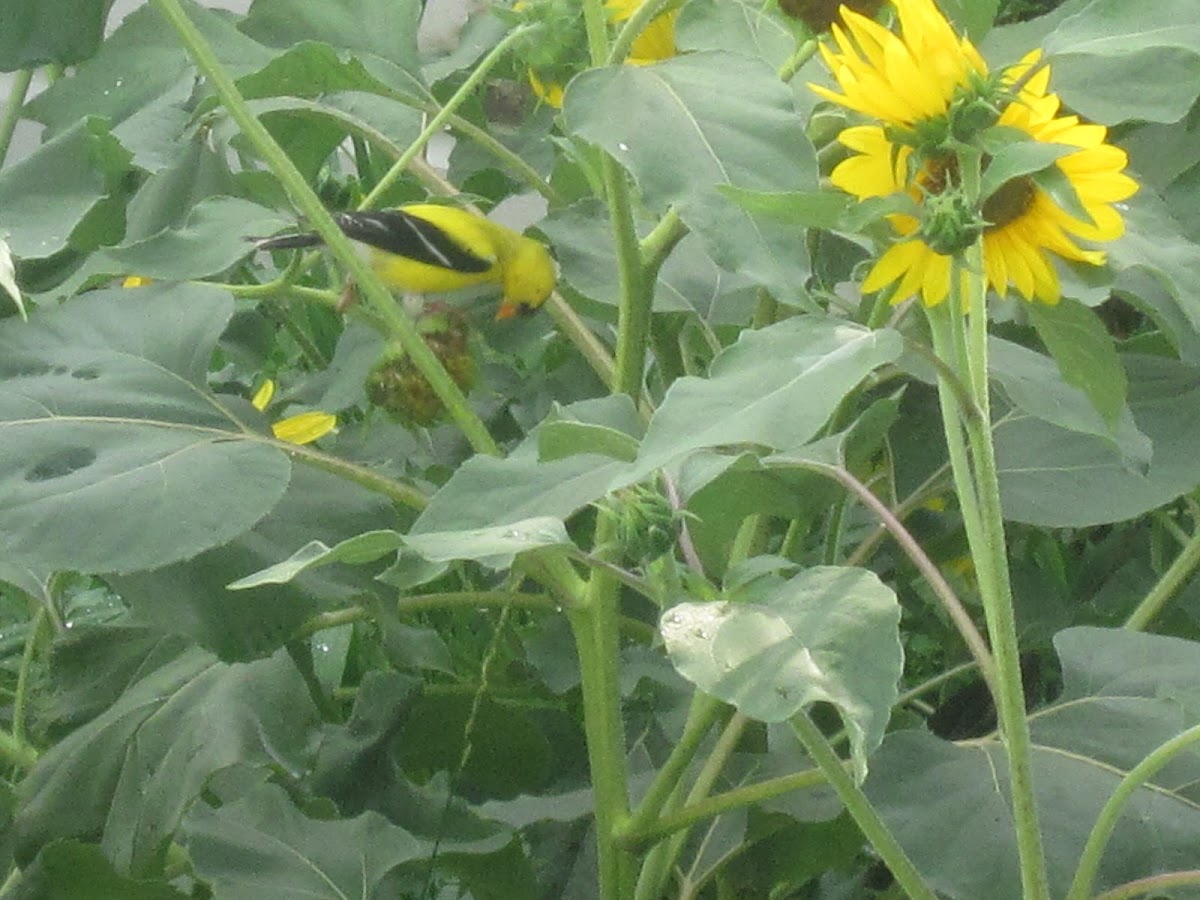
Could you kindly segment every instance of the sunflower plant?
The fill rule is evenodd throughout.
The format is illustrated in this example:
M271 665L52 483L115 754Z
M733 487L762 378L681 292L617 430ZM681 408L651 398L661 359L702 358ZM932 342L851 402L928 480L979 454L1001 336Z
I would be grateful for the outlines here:
M1197 304L1200 41L1191 0L972 3L961 0L550 0L481 4L447 27L442 4L405 0L253 0L236 12L182 0L149 0L117 23L102 0L69 18L14 6L0 41L0 67L15 73L0 125L0 232L8 306L0 325L0 858L0 897L420 898L1047 898L1190 897L1200 884L1196 746L1200 733L1200 610L1192 577L1200 561L1200 308ZM496 318L515 246L536 249L538 285L555 278L520 317ZM393 296L338 221L430 285L469 284L456 292Z

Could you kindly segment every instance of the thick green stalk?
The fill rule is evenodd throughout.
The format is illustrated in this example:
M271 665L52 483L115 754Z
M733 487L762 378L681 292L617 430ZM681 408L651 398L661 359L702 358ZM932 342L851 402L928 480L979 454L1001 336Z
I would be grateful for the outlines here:
M1127 803L1134 793L1157 772L1185 750L1200 742L1200 725L1188 729L1153 750L1123 778L1101 810L1087 840L1066 900L1088 900L1092 895L1093 884L1106 846Z
M594 798L600 900L622 900L631 896L634 880L633 857L620 847L618 838L629 816L628 775L619 678L619 583L612 575L598 569L591 572L583 604L567 610L579 657L585 731ZM615 519L610 511L602 511L597 522L596 541L600 546L615 539Z
M171 25L199 68L209 80L233 120L283 186L294 203L333 254L357 283L364 299L383 323L389 336L400 344L446 408L476 452L499 456L499 450L486 427L471 408L463 394L408 318L403 314L387 289L339 229L294 164L253 114L207 42L176 0L153 0L154 5Z
M778 71L778 77L785 82L790 82L800 68L814 56L817 51L819 44L816 39L810 39L798 45L791 55L780 67Z
M984 415L961 415L943 378L938 380L952 465L976 572L995 662L1000 735L1007 752L1012 794L1013 814L1025 900L1049 900L1044 851L1033 786L1032 749L1025 704L997 472L991 431L987 376L987 326L981 242L977 242L952 269L949 314L950 335L944 333L945 317L930 315L940 355L954 353L952 361L972 392L975 407ZM967 338L964 342L961 316L965 304L969 311ZM964 431L970 450L969 463L964 457L960 441ZM968 291L967 304L963 303L960 286L965 279ZM944 346L948 336L953 349Z
M823 734L804 710L790 719L793 729L813 761L821 770L864 835L909 897L915 900L937 900L935 893L926 883L903 849L854 780Z
M1183 549L1154 586L1146 595L1126 621L1123 627L1130 630L1141 631L1148 626L1183 585L1187 583L1200 565L1200 528L1198 528L1188 540Z

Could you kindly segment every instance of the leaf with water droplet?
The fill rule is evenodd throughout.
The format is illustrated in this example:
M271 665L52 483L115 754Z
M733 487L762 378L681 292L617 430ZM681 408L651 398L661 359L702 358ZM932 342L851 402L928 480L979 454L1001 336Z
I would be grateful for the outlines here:
M702 690L730 703L748 716L767 722L781 722L818 700L835 705L849 733L856 774L865 778L867 756L881 742L894 700L904 660L898 632L900 610L894 594L871 572L854 568L820 567L802 572L750 603L682 603L665 612L659 627L671 659L681 674Z

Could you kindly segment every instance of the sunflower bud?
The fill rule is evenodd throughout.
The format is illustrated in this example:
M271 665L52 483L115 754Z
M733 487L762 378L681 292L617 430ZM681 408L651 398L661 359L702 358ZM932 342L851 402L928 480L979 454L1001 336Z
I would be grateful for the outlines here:
M616 539L625 557L643 565L658 559L673 548L678 537L680 516L665 497L648 485L636 485L616 494L609 502L617 515L617 532Z
M942 193L927 196L922 206L922 219L919 232L919 236L933 252L943 255L952 255L969 247L981 236L986 223L980 214L968 201L964 194L956 189L949 189Z
M440 420L445 412L444 404L404 350L395 346L390 348L371 370L365 382L365 390L370 403L385 410L407 425L429 426ZM463 313L446 307L430 306L417 321L417 329L430 349L441 362L457 386L466 393L474 383L474 364L468 348L469 329Z

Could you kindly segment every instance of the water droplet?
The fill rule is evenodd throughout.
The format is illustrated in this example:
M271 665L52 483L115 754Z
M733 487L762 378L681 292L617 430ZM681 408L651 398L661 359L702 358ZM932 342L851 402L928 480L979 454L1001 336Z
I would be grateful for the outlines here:
M320 652L326 653L330 652L331 648L328 644L324 643L318 643L315 648Z
M1118 202L1114 204L1115 208L1122 211L1128 211L1129 205L1125 203Z
M123 80L122 78L118 78L115 83L114 87L121 87L123 84Z
M678 625L682 623L683 619L682 615L676 612L670 614L667 618L668 623L674 625Z
M506 539L513 540L521 540L524 536L522 532L515 529L513 529L506 532L504 536Z
M706 629L702 628L697 628L692 631L695 637L701 640L708 640L710 637L710 633Z
M75 623L69 620L64 623L64 628L68 630L73 628Z
M629 147L626 143L622 142L618 142L618 149L624 152L628 152Z
M557 613L562 613L563 611L563 606L560 604L556 604L553 610Z

